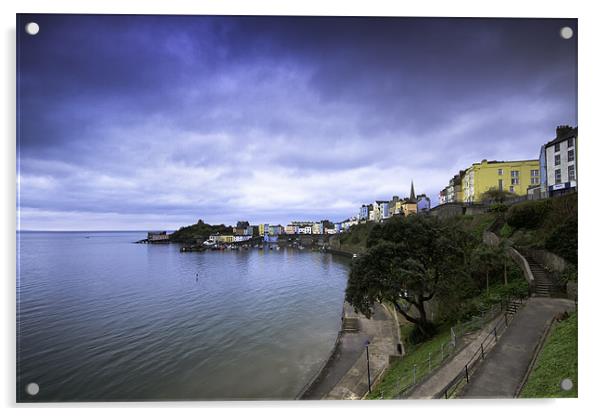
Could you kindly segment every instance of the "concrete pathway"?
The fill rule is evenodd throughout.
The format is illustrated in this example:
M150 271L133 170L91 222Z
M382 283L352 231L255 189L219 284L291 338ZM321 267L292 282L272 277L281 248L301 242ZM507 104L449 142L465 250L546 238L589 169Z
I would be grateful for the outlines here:
M529 298L523 308L521 308L497 343L475 371L469 382L460 393L461 398L510 398L514 397L527 371L539 343L547 328L557 314L574 309L574 302L569 300L540 297Z
M367 365L365 343L369 339L370 371L373 381L388 365L389 355L396 355L397 331L393 318L381 305L375 305L375 312L372 318L368 319L360 314L356 314L351 306L345 303L344 310L346 318L357 318L359 322L359 331L355 333L346 332L342 334L332 356L320 374L308 389L300 398L307 400L330 399L358 399L364 396L368 390L367 375Z
M500 315L487 324L477 332L467 334L461 338L460 342L459 351L446 363L432 373L427 379L420 383L410 391L406 398L411 399L434 399L462 370L467 362L472 358L477 351L480 351L481 344L492 330L502 315ZM491 344L488 349L494 348Z

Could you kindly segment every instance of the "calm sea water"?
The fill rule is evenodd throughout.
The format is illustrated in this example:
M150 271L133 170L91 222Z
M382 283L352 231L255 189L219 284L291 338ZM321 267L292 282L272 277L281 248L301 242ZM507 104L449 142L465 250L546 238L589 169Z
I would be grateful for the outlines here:
M192 253L180 253L178 245L144 245L131 243L146 236L142 233L44 233L25 232L18 234L17 325L18 338L17 377L18 399L25 401L83 400L292 399L327 358L339 330L348 266L347 261L327 254L290 249ZM40 393L33 398L24 393L29 382L39 383Z

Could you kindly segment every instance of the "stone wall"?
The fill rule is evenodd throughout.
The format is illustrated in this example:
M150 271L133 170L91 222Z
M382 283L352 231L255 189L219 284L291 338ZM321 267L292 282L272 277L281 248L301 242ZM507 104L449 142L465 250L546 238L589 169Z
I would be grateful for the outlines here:
M564 271L566 267L566 261L562 258L551 252L541 249L525 249L524 251L533 258L536 262L540 264L550 271L560 273Z
M456 216L463 215L464 213L464 207L462 204L450 203L446 203L448 204L443 204L433 208L429 211L429 215L432 215L442 219L448 218Z
M483 236L483 241L486 245L494 247L498 246L500 243L500 239L497 235L492 232L488 231L484 231Z

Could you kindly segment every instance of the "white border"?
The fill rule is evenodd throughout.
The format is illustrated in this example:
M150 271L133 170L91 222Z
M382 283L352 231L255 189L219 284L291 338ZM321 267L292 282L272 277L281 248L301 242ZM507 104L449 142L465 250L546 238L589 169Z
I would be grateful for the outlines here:
M296 1L238 0L209 1L163 0L127 1L121 0L67 1L22 0L1 3L3 32L1 78L4 96L1 102L2 126L5 132L1 150L2 200L0 263L4 266L2 310L4 311L2 353L1 403L6 407L21 407L27 413L37 410L40 406L15 406L15 175L15 13L68 13L221 14L413 16L518 17L579 17L579 41L580 219L580 297L579 400L544 400L425 402L343 403L271 402L104 404L42 405L44 413L57 414L79 412L81 407L94 414L104 414L109 406L111 413L126 414L129 409L144 407L144 414L164 414L170 408L197 414L201 412L241 412L253 414L295 414L344 412L350 414L402 412L420 413L497 415L526 411L565 415L596 409L596 397L602 397L600 389L602 350L598 327L602 313L597 308L602 291L600 285L601 274L596 264L599 221L597 197L602 192L594 186L601 174L596 168L602 155L601 88L602 67L600 57L602 17L593 2L557 1L528 2L524 0L486 1L455 0L392 2L374 0L366 1L337 1L315 0Z

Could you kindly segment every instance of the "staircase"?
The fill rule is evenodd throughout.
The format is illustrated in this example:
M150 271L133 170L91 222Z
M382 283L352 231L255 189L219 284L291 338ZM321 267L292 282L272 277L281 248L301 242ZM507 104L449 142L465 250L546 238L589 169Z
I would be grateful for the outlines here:
M528 263L533 275L534 279L534 291L533 296L544 297L550 297L554 289L554 284L550 279L546 270L529 255L524 256Z
M344 332L358 332L359 330L359 320L360 319L356 318L345 317L343 321L342 330Z
M517 313L518 309L522 306L522 301L520 300L510 300L506 305L506 315L511 316Z

